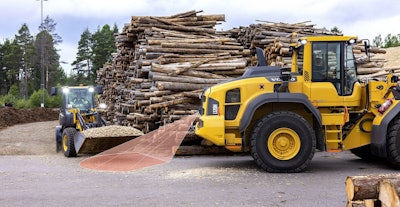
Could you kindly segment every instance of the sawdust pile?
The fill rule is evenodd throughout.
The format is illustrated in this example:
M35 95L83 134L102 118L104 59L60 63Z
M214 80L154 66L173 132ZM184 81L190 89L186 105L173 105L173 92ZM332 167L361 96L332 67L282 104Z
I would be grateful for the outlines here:
M395 67L399 66L400 68L400 47L393 47L391 48L385 48L386 52L386 54L377 54L373 57L375 58L384 59L385 61L383 66L384 68Z

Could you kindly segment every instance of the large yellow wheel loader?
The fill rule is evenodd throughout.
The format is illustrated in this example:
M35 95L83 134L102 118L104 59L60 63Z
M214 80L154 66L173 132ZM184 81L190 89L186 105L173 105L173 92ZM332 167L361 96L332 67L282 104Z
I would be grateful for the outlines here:
M206 89L202 94L202 105L200 111L201 116L196 126L196 134L218 146L222 146L234 152L249 152L259 166L269 172L300 172L305 170L309 165L316 150L335 152L350 150L359 157L366 159L377 157L386 158L393 167L400 168L400 95L398 83L398 77L389 74L385 80L370 79L366 80L357 80L357 70L352 45L356 43L358 37L350 36L317 36L313 37L300 37L297 43L291 45L292 60L291 68L282 68L274 66L266 66L264 55L258 55L259 66L248 68L242 77L225 82ZM364 40L367 56L369 46L368 42Z

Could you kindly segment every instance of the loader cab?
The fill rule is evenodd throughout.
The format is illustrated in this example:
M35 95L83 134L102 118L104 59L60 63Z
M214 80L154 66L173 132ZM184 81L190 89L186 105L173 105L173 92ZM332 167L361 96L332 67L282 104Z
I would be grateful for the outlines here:
M311 102L315 105L320 107L327 106L360 106L360 97L361 86L357 81L355 60L352 48L352 45L355 43L356 37L349 37L343 36L337 37L323 36L321 37L310 37L302 39L300 45L296 51L299 54L303 54L296 60L297 64L297 67L302 66L304 81L304 90Z
M62 89L63 95L63 102L62 107L66 109L78 109L82 112L89 112L93 107L94 109L94 88L90 87L66 87Z

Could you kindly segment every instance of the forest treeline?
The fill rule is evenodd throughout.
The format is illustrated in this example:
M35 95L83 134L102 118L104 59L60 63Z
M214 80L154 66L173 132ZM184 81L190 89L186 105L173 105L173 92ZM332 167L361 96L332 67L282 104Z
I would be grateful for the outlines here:
M103 64L111 58L111 54L116 51L116 47L114 39L114 33L118 33L118 27L114 24L112 29L107 23L101 27L99 26L95 32L91 32L87 27L82 33L78 45L76 59L71 63L72 69L72 74L66 74L60 63L62 61L58 52L57 46L62 42L62 38L57 34L56 29L57 23L51 18L47 16L39 27L39 34L32 35L27 24L23 24L14 37L2 39L0 43L0 107L6 103L10 103L19 108L23 108L40 106L40 100L30 100L40 98L35 94L45 94L45 107L51 107L59 105L57 98L52 99L48 94L50 88L54 86L83 84L88 85L95 85L96 71L103 66ZM43 89L43 93L39 92Z
M114 34L118 32L118 28L115 23L112 29L108 24L98 27L96 31L92 32L87 28L83 30L78 43L76 58L71 64L72 68L72 74L66 74L60 64L62 61L58 52L57 46L62 42L62 38L57 34L56 29L57 23L51 18L47 16L39 27L39 34L32 35L27 24L23 24L16 34L13 38L4 38L0 44L0 107L6 103L10 103L19 108L35 107L40 106L41 100L41 94L43 94L45 107L58 107L60 103L60 97L49 97L48 93L51 87L56 86L85 84L86 85L95 85L96 75L96 71L102 67L104 63L111 59L111 54L116 52L116 48ZM389 34L384 38L380 35L376 36L372 41L372 45L384 48L400 46L400 34L395 35ZM343 33L336 26L330 30L339 33Z

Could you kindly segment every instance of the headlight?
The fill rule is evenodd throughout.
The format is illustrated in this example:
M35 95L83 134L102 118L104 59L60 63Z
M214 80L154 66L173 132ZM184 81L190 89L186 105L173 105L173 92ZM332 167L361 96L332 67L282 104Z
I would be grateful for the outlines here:
M91 93L95 92L94 91L94 88L93 87L89 87L88 91Z
M62 92L65 94L68 94L69 92L69 88L62 88Z
M99 106L100 109L106 109L107 107L108 106L104 103L100 103Z

